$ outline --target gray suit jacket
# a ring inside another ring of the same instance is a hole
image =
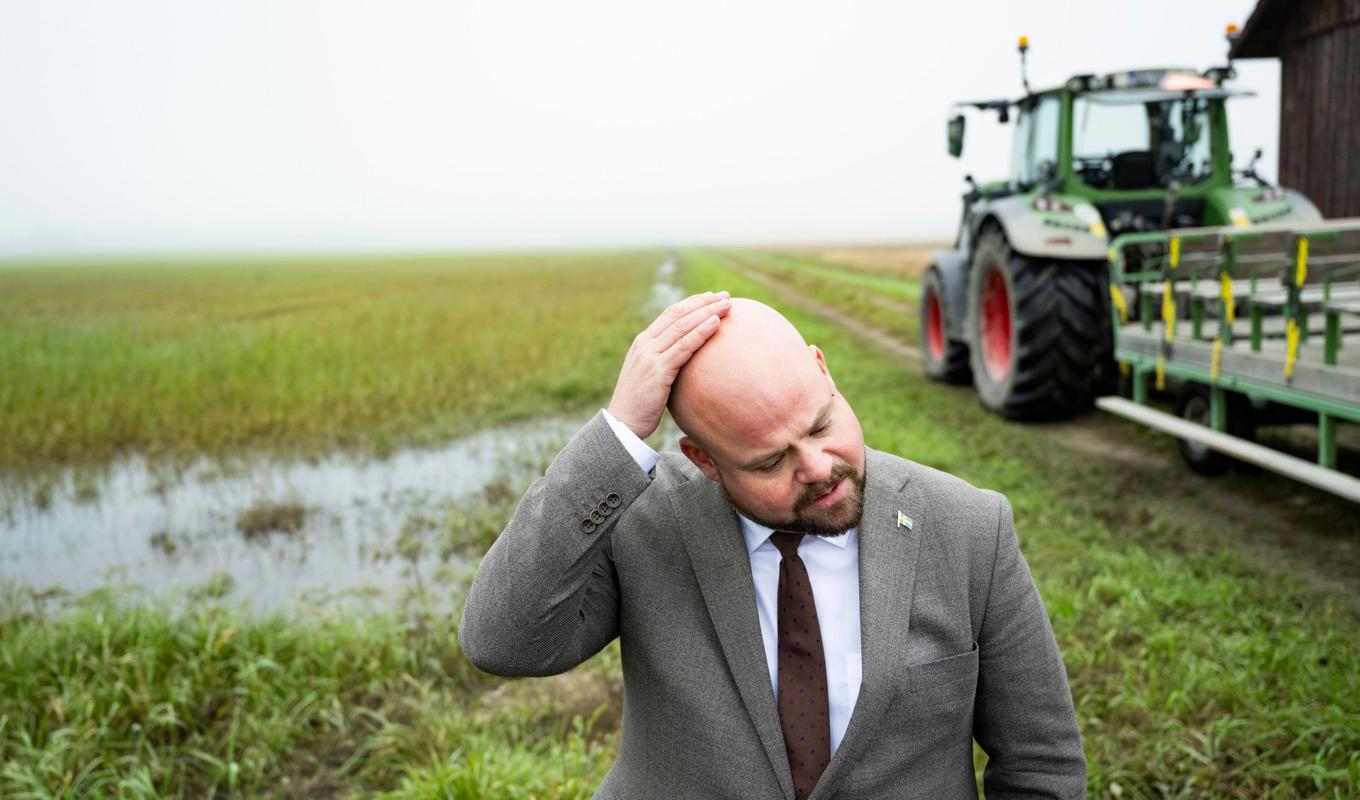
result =
[[[650,478],[638,468],[599,413],[573,439],[523,498],[510,523],[486,555],[470,589],[459,632],[460,644],[473,665],[500,675],[541,676],[568,671],[620,636],[625,694],[619,756],[596,794],[603,798],[713,798],[793,800],[793,788],[762,642],[750,565],[737,518],[718,487],[678,454],[665,454]],[[865,509],[859,536],[863,682],[844,738],[811,798],[977,798],[971,747],[974,737],[990,757],[984,781],[988,797],[1084,797],[1085,763],[1066,675],[1044,608],[1019,549],[1007,500],[940,472],[878,451],[867,451]],[[896,524],[899,510],[914,520],[912,530]]]

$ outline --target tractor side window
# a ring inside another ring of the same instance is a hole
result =
[[[1058,158],[1061,100],[1056,94],[1040,98],[1032,105],[1022,111],[1015,134],[1012,173],[1017,183],[1023,186],[1031,186],[1055,176]]]

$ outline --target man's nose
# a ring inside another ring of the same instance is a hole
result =
[[[834,462],[833,458],[827,453],[820,449],[813,449],[804,452],[801,456],[801,462],[797,477],[801,483],[811,484],[826,480],[830,476]]]

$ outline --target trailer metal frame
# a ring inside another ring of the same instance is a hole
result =
[[[1108,255],[1115,360],[1131,381],[1132,404],[1107,397],[1098,404],[1106,410],[1334,492],[1360,503],[1360,481],[1337,471],[1336,427],[1339,421],[1360,422],[1360,217],[1305,225],[1197,228],[1120,235],[1110,245]],[[1299,470],[1299,459],[1228,434],[1228,391],[1317,415],[1318,449],[1314,470]],[[1206,386],[1210,394],[1210,436],[1187,435],[1187,420],[1147,408],[1149,382],[1165,390],[1168,378]],[[1317,467],[1336,473],[1336,481],[1317,480]]]

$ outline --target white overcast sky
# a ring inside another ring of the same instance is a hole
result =
[[[401,2],[45,0],[0,5],[0,254],[147,250],[434,249],[693,243],[891,242],[948,239],[956,224],[965,171],[981,179],[1005,175],[1009,132],[990,116],[970,118],[965,156],[957,162],[945,153],[944,129],[950,102],[1020,94],[1016,36],[1029,34],[1031,84],[1052,86],[1074,73],[1169,65],[1204,66],[1224,61],[1223,25],[1246,22],[1256,0],[1141,0],[1137,2],[800,2],[589,0]],[[1279,63],[1239,61],[1239,84],[1260,96],[1236,101],[1231,134],[1240,163],[1261,146],[1265,174],[1276,174]]]

